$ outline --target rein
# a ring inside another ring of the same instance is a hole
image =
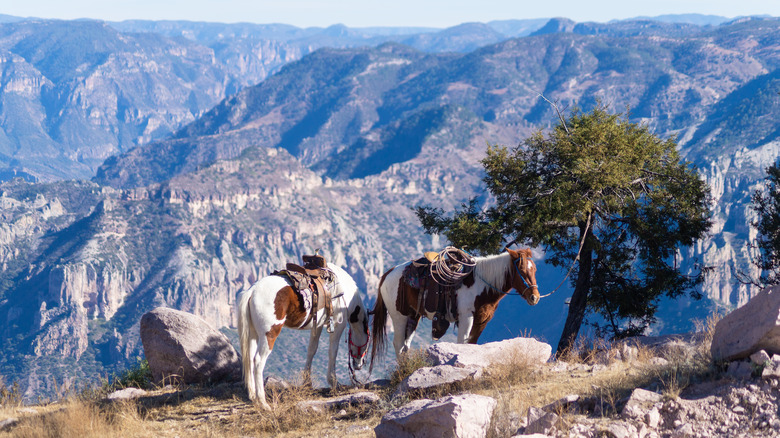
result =
[[[579,246],[578,252],[569,269],[566,275],[559,285],[549,293],[540,296],[540,299],[549,296],[555,292],[561,287],[572,272],[575,264],[579,259],[586,239],[588,234],[592,217],[592,213],[589,213],[584,233]]]

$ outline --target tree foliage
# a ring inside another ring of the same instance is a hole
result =
[[[753,203],[752,207],[758,218],[751,224],[757,228],[758,234],[756,241],[756,245],[759,250],[759,254],[753,264],[761,270],[761,275],[759,279],[749,281],[760,286],[780,284],[780,161],[767,168],[767,175],[764,189],[755,191],[752,199]]]
[[[676,262],[678,248],[692,244],[706,233],[710,225],[708,210],[709,189],[691,164],[680,159],[674,139],[659,139],[645,126],[629,122],[625,114],[612,114],[602,105],[587,113],[575,109],[548,133],[537,132],[517,147],[489,146],[482,163],[486,173],[484,182],[496,201],[494,206],[481,210],[475,198],[450,215],[431,207],[417,207],[417,214],[427,232],[444,234],[453,244],[481,253],[498,252],[505,238],[545,248],[547,262],[571,272],[570,280],[574,288],[566,324],[559,345],[559,353],[570,346],[576,337],[586,311],[600,314],[606,322],[601,328],[615,336],[638,335],[653,321],[658,301],[663,295],[674,298],[687,293],[698,299],[700,294],[695,287],[701,280],[701,271],[693,276],[682,275]]]

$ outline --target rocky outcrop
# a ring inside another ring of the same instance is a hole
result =
[[[599,436],[624,437],[678,437],[691,436],[714,437],[751,436],[780,436],[780,417],[775,405],[780,399],[780,374],[776,372],[776,364],[780,364],[780,355],[776,355],[770,360],[759,363],[760,357],[748,364],[748,368],[757,371],[736,379],[728,373],[715,376],[714,380],[694,383],[684,388],[678,397],[670,398],[668,393],[663,394],[648,388],[635,388],[628,397],[616,403],[617,413],[605,414],[601,397],[584,397],[574,393],[541,407],[530,407],[517,428],[509,432],[515,437],[538,436],[580,438]],[[576,371],[577,366],[559,363],[551,368],[557,372],[568,374]],[[597,370],[594,364],[593,373],[611,372],[607,366]],[[496,421],[506,421],[504,412],[497,417]],[[648,366],[640,361],[630,366]],[[667,359],[657,355],[656,359]],[[657,354],[664,354],[660,349]]]
[[[711,350],[713,357],[726,360],[733,360],[747,357],[761,350],[765,350],[769,354],[780,354],[780,285],[765,289],[743,306],[733,311],[721,319],[716,325],[712,341]]]
[[[176,382],[191,383],[210,383],[224,380],[231,381],[241,381],[241,362],[239,356],[225,336],[214,329],[203,319],[189,313],[167,308],[157,308],[141,317],[140,332],[146,358],[155,381],[160,384],[168,384]]]

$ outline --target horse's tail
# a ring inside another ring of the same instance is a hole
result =
[[[389,271],[382,276],[378,289],[377,298],[374,308],[370,314],[373,314],[371,336],[372,343],[371,350],[371,357],[369,369],[369,374],[373,370],[374,362],[377,353],[384,354],[386,347],[386,325],[388,312],[383,300],[382,293],[385,278],[390,271]]]
[[[250,310],[249,302],[252,296],[252,288],[251,288],[240,293],[236,303],[237,307],[238,329],[242,359],[242,363],[243,379],[247,388],[250,398],[254,397],[255,393],[255,380],[253,374],[252,359],[250,349],[250,341],[255,330],[252,324]]]

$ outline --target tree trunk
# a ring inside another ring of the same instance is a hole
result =
[[[570,301],[568,314],[555,356],[559,357],[573,346],[584,318],[591,281],[592,257],[591,242],[588,242],[593,235],[584,223],[580,223],[580,233],[581,239],[585,232],[590,235],[586,238],[580,255],[577,279],[573,293]]]

